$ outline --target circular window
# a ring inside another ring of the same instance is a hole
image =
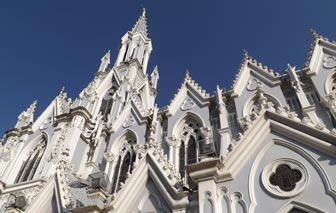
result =
[[[303,165],[299,162],[295,160],[291,159],[279,159],[274,161],[266,166],[262,173],[262,181],[264,186],[266,190],[270,192],[270,193],[279,197],[293,197],[300,193],[304,188],[308,180],[308,175],[307,171]]]

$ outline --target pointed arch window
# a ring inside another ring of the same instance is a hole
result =
[[[22,164],[18,174],[15,180],[15,183],[22,182],[30,180],[32,180],[40,163],[41,159],[42,158],[46,148],[47,142],[47,138],[43,135],[37,144],[34,148],[29,154],[27,158]]]
[[[196,189],[197,185],[194,184],[186,170],[186,165],[188,165],[193,164],[198,162],[201,152],[200,148],[200,144],[203,144],[203,136],[202,138],[200,129],[201,127],[200,123],[193,119],[188,119],[182,127],[181,133],[180,134],[182,139],[180,145],[178,152],[179,150],[179,171],[184,182],[187,185],[192,189]]]
[[[118,160],[114,168],[114,172],[113,176],[111,192],[112,194],[117,193],[120,189],[121,184],[125,182],[127,178],[132,172],[136,158],[136,155],[134,149],[134,145],[136,144],[136,140],[134,136],[130,135],[132,136],[127,136],[120,150]]]
[[[100,109],[100,112],[103,116],[104,121],[107,121],[108,115],[110,112],[112,107],[113,101],[112,97],[117,89],[116,87],[113,87],[107,91],[103,98]]]

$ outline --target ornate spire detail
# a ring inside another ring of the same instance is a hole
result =
[[[18,120],[15,126],[15,128],[20,128],[26,126],[27,126],[33,123],[33,117],[37,102],[36,99],[29,107],[26,111],[24,111],[18,116]]]
[[[143,8],[143,12],[142,14],[137,21],[132,30],[132,33],[136,33],[140,32],[144,34],[146,36],[148,36],[147,29],[147,21],[146,12],[145,8]]]

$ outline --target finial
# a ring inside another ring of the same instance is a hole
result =
[[[158,65],[155,65],[155,66],[153,71],[158,72]]]
[[[151,74],[151,76],[156,75],[158,75],[158,65],[155,65]]]
[[[63,94],[64,93],[65,87],[63,85],[60,91],[60,94]]]
[[[243,56],[244,60],[247,60],[249,58],[249,54],[247,50],[245,49],[243,49]]]
[[[146,10],[144,6],[142,4],[142,11],[143,9],[142,16],[145,17],[146,17]]]
[[[190,73],[188,69],[186,69],[185,76],[185,78],[190,78]]]
[[[317,39],[319,36],[316,30],[314,29],[310,29],[310,33],[311,33],[314,39]]]

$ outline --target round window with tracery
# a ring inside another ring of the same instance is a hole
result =
[[[308,180],[308,175],[307,171],[303,165],[299,162],[295,160],[291,159],[279,159],[274,161],[266,166],[262,173],[262,181],[265,189],[274,195],[281,197],[293,197],[300,193],[304,188]]]

